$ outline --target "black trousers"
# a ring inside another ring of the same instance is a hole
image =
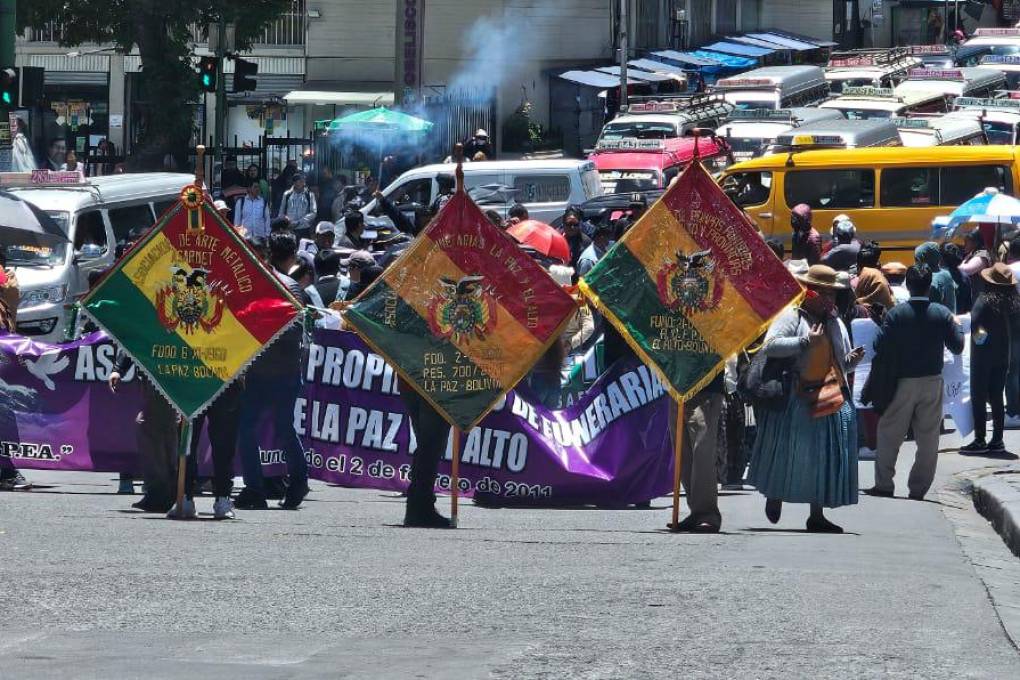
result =
[[[984,441],[986,436],[986,406],[991,405],[993,429],[992,441],[1002,441],[1003,436],[1005,411],[1004,404],[1004,392],[1008,368],[1006,363],[982,361],[977,352],[972,355],[971,366],[971,402],[974,419],[975,439]]]
[[[434,506],[436,499],[434,489],[439,463],[445,453],[450,430],[450,426],[432,406],[408,385],[401,380],[401,396],[407,410],[416,438],[417,448],[413,456],[410,473],[410,484],[407,494],[407,504],[409,508],[420,508]]]
[[[234,471],[233,463],[237,444],[241,397],[243,393],[240,383],[235,382],[223,392],[204,414],[193,421],[190,454],[187,459],[185,490],[187,498],[192,499],[197,487],[198,469],[197,452],[203,423],[208,421],[208,426],[213,464],[213,481],[214,497],[229,497],[232,491]]]

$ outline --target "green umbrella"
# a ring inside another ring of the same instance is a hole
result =
[[[369,110],[362,111],[335,119],[327,126],[330,131],[397,132],[402,133],[414,133],[427,132],[433,127],[433,123],[401,112],[381,107]]]
[[[328,127],[328,132],[357,132],[371,134],[379,138],[380,157],[378,178],[381,182],[384,156],[382,136],[396,134],[417,134],[427,132],[433,127],[433,123],[401,112],[380,107],[373,109],[354,113],[332,120]]]

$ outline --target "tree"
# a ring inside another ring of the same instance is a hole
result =
[[[127,53],[137,47],[141,60],[140,90],[135,100],[139,105],[141,137],[128,163],[138,169],[159,169],[166,154],[172,154],[179,162],[183,161],[191,138],[194,116],[194,103],[198,100],[199,88],[192,60],[192,25],[202,27],[223,18],[236,24],[236,47],[238,51],[248,50],[261,31],[291,6],[291,0],[34,0],[18,3],[18,31],[28,27],[40,29],[54,21],[62,25],[61,45],[76,46],[85,43],[113,44],[118,52]]]

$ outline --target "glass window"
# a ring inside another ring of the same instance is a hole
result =
[[[150,206],[147,203],[108,209],[108,218],[114,233],[114,237],[117,242],[127,241],[129,232],[136,228],[147,229],[153,225],[154,219]]]
[[[610,123],[605,126],[601,138],[605,140],[615,140],[627,138],[650,139],[662,139],[675,138],[679,136],[676,124],[667,122],[630,121],[615,123]]]
[[[519,175],[514,178],[513,188],[517,191],[517,199],[523,203],[540,203],[561,202],[568,201],[570,194],[570,186],[569,177],[562,175]]]
[[[393,204],[398,206],[416,203],[423,206],[427,206],[431,204],[432,177],[407,181],[390,194],[388,198]]]
[[[156,217],[158,218],[178,201],[178,197],[174,197],[170,198],[160,199],[154,201],[153,205]]]
[[[934,205],[938,205],[939,189],[939,174],[937,168],[922,168],[892,168],[883,170],[881,177],[881,206],[886,207],[918,207]]]
[[[583,171],[581,177],[586,197],[590,199],[600,195],[603,193],[601,181],[598,171],[593,168],[588,170]]]
[[[741,208],[761,205],[767,202],[771,194],[772,176],[770,172],[746,172],[729,175],[724,179],[722,187],[727,195]]]
[[[105,250],[108,246],[105,225],[101,212],[97,210],[82,213],[77,216],[74,241],[75,250],[80,250],[85,245],[94,245],[99,246]]]
[[[785,197],[787,205],[792,207],[805,202],[814,209],[849,209],[874,206],[875,174],[873,170],[851,169],[849,170],[803,170],[787,172],[785,182]]]
[[[987,187],[994,187],[1006,194],[1012,194],[1012,185],[1009,169],[1004,166],[990,166],[967,166],[947,167],[941,168],[941,205],[959,205],[979,194]]]

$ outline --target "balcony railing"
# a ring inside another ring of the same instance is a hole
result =
[[[283,13],[263,31],[262,35],[256,38],[255,44],[263,46],[299,46],[305,44],[305,0],[291,0],[290,9]],[[54,21],[39,29],[30,29],[27,39],[31,42],[58,42],[62,40],[64,27],[61,23]],[[189,27],[194,43],[207,43],[208,26],[195,24]]]

